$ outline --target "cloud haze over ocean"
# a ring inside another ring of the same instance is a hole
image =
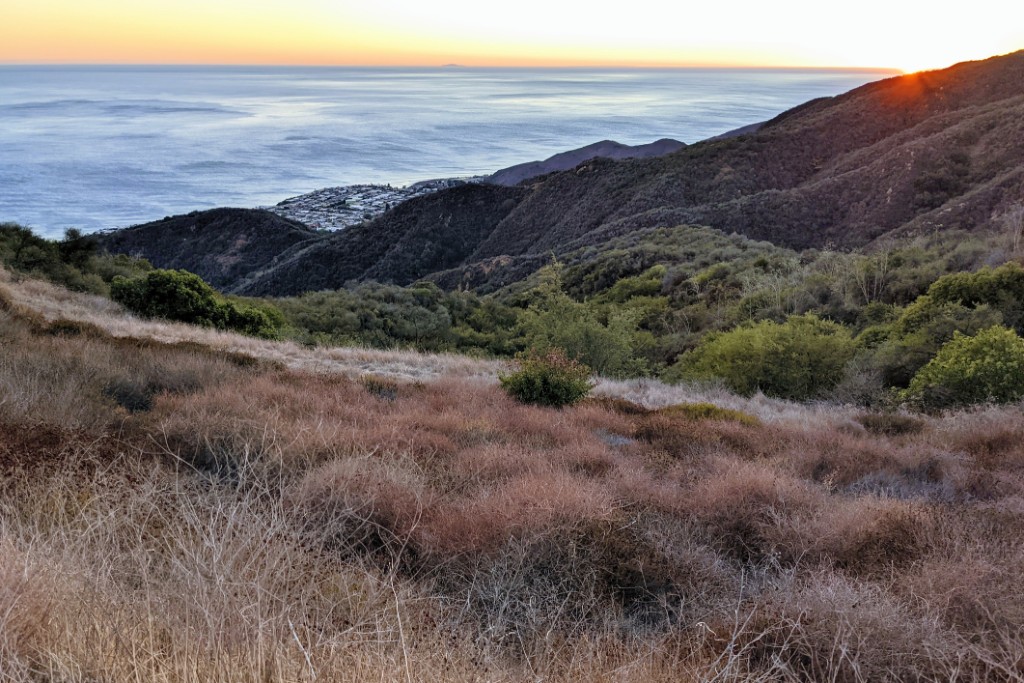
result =
[[[401,69],[277,67],[8,67],[0,68],[0,221],[18,221],[54,237],[70,226],[91,230],[129,225],[184,211],[213,207],[265,205],[324,186],[363,183],[403,184],[429,178],[481,174],[608,138],[634,145],[669,136],[690,143],[760,120],[814,97],[833,95],[886,75],[877,71],[813,70]]]

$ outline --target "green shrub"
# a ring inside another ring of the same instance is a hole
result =
[[[561,265],[554,264],[540,270],[541,282],[533,293],[533,300],[520,318],[520,332],[528,347],[536,350],[561,349],[569,357],[584,363],[596,372],[606,376],[619,377],[643,375],[644,361],[633,355],[638,342],[637,328],[639,313],[626,307],[620,307],[608,313],[603,321],[595,307],[587,303],[576,302],[563,291],[561,280]]]
[[[1014,331],[1001,326],[994,326],[970,336],[957,332],[938,352],[934,358],[917,372],[906,391],[901,394],[903,398],[926,408],[937,408],[986,402],[1012,402],[1024,398],[1024,341]]]
[[[141,316],[162,318],[199,325],[219,327],[224,322],[221,307],[215,291],[197,275],[185,271],[160,269],[152,271],[142,278],[130,280],[122,277],[115,278],[111,285],[111,298]]]
[[[885,436],[896,436],[917,434],[923,431],[926,423],[921,419],[899,413],[885,412],[878,413],[863,413],[854,418],[870,433]]]
[[[945,159],[934,159],[927,165],[913,182],[914,194],[913,200],[914,208],[920,210],[931,210],[939,207],[951,199],[963,193],[968,187],[968,178],[970,171],[970,156],[960,150],[950,153]]]
[[[501,385],[508,393],[521,402],[558,407],[573,404],[583,399],[591,391],[590,370],[587,366],[568,358],[561,349],[550,349],[543,353],[533,352],[518,361],[519,368],[514,372],[499,377]]]
[[[482,298],[472,293],[459,291],[440,292],[434,284],[416,283],[409,287],[375,283],[362,283],[334,291],[309,292],[297,297],[275,299],[274,303],[281,310],[294,338],[302,342],[329,345],[362,345],[383,348],[409,347],[424,351],[457,351],[487,355],[512,356],[525,347],[517,336],[518,311],[490,298]]]
[[[1000,311],[984,303],[974,307],[968,307],[958,301],[937,299],[930,294],[922,296],[906,307],[894,322],[885,326],[868,328],[858,339],[859,346],[872,350],[873,363],[881,373],[885,386],[900,388],[906,388],[914,376],[956,332],[972,335],[982,330],[1005,322]]]
[[[160,318],[204,326],[237,331],[249,335],[263,337],[275,337],[282,317],[272,311],[250,306],[242,306],[223,300],[214,289],[197,275],[181,270],[152,270],[141,278],[131,279],[119,276],[112,281],[110,290],[111,298],[142,317]]]
[[[955,303],[974,309],[986,305],[1000,312],[1005,325],[1016,328],[1018,332],[1024,331],[1024,266],[1011,262],[996,268],[985,267],[974,273],[956,273],[939,278],[929,287],[928,294],[934,301]]]
[[[224,328],[252,336],[271,339],[278,337],[278,332],[285,322],[279,310],[270,305],[261,303],[257,305],[246,306],[230,302],[221,303],[223,308]]]
[[[660,409],[657,413],[669,416],[681,416],[694,421],[706,420],[729,421],[751,426],[756,426],[761,424],[760,420],[755,416],[736,410],[723,408],[708,402],[699,402],[673,405]]]
[[[601,296],[606,301],[622,304],[632,298],[641,297],[652,297],[657,296],[661,293],[667,270],[664,265],[657,265],[636,276],[623,278],[619,280]]]
[[[843,377],[844,368],[854,355],[855,345],[848,330],[843,326],[808,315],[790,317],[785,323],[765,321],[709,336],[694,350],[683,355],[667,375],[668,379],[706,380],[720,378],[734,391],[748,396],[759,389],[768,395],[797,400],[811,398],[833,388]]]

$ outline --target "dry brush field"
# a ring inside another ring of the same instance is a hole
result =
[[[839,406],[809,406],[640,382],[603,382],[594,399],[561,411],[516,404],[497,387],[495,364],[449,356],[306,348],[135,320],[104,302],[0,275],[0,680],[16,682],[231,681],[1017,681],[1024,679],[1024,415],[1017,406],[929,416],[870,414]]]

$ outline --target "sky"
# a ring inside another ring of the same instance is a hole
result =
[[[614,3],[555,0],[358,0],[5,0],[0,8],[0,63],[265,64],[436,66],[453,63],[469,66],[746,66],[881,67],[911,71],[948,66],[956,62],[1024,49],[1024,9],[1014,18],[1007,13],[1016,4],[1005,0],[974,0],[969,3],[867,0],[839,4],[820,0],[620,0]]]

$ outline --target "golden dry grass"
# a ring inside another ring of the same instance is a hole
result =
[[[804,406],[641,382],[603,384],[601,396],[565,411],[519,405],[504,395],[477,361],[450,360],[478,370],[444,374],[445,356],[423,359],[428,370],[381,372],[396,356],[382,354],[364,371],[349,361],[313,373],[284,360],[278,346],[174,326],[146,327],[97,301],[10,279],[0,284],[0,470],[0,680],[16,683],[119,681],[646,681],[1019,681],[1024,679],[1024,597],[1018,586],[1024,559],[1024,416],[1018,407],[982,409],[906,422],[829,406]],[[710,410],[656,410],[660,406],[707,400],[760,417],[760,424]],[[180,335],[148,340],[150,329],[180,329]]]
[[[307,348],[291,342],[269,341],[211,329],[176,323],[139,319],[110,300],[96,296],[77,293],[34,279],[18,277],[0,267],[0,295],[16,305],[35,313],[48,322],[65,320],[92,326],[116,338],[149,340],[167,344],[195,343],[214,350],[245,355],[305,372],[351,375],[373,374],[406,379],[418,379],[442,376],[475,377],[495,377],[498,371],[499,364],[452,354],[422,354],[410,351],[387,351],[354,347],[338,348]]]

